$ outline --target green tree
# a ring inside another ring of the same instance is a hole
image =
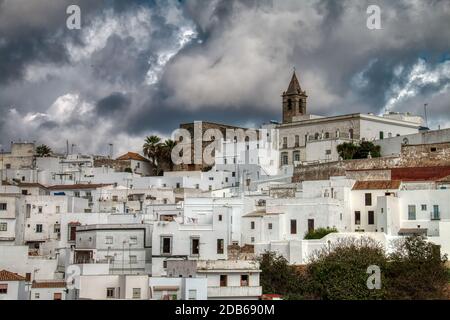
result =
[[[331,228],[327,227],[328,228],[318,228],[314,230],[309,231],[305,234],[304,239],[306,240],[317,239],[321,239],[330,233],[335,233],[339,231],[335,228]]]
[[[351,300],[382,299],[385,295],[385,291],[383,287],[379,290],[369,290],[367,286],[368,277],[367,268],[372,265],[378,266],[381,270],[381,282],[383,285],[383,270],[385,270],[387,260],[383,248],[380,244],[369,238],[363,238],[359,239],[351,238],[343,238],[317,251],[313,254],[307,267],[307,289],[312,297],[317,299],[336,300]]]
[[[338,153],[341,158],[345,160],[353,159],[353,157],[355,154],[357,150],[357,146],[354,144],[350,142],[345,142],[343,143],[338,145],[337,148]]]
[[[143,146],[143,152],[150,160],[150,162],[152,166],[152,171],[153,175],[157,175],[158,173],[158,159],[161,158],[162,150],[161,138],[157,136],[153,135],[151,136],[146,137],[145,142]]]
[[[41,157],[47,157],[51,156],[53,152],[51,148],[46,145],[42,144],[36,147],[36,156]]]
[[[429,242],[422,236],[413,236],[397,241],[393,254],[389,254],[389,264],[386,272],[387,284],[387,299],[441,299],[446,298],[446,294],[445,290],[448,284],[448,271],[444,263],[448,260],[446,255],[441,255],[439,246]]]
[[[376,145],[369,141],[362,141],[359,145],[353,157],[353,159],[363,159],[368,158],[369,153],[373,159],[381,156],[380,150],[381,150],[380,146]]]
[[[283,295],[285,299],[299,299],[303,297],[302,280],[301,276],[291,264],[290,266],[288,262],[284,257],[273,252],[266,252],[259,257],[261,273],[260,276],[260,281],[262,288],[264,294],[279,294]]]
[[[345,160],[356,159],[363,159],[368,158],[369,154],[370,154],[372,158],[381,157],[381,150],[380,146],[375,146],[372,142],[368,141],[363,141],[358,145],[351,142],[345,142],[337,146],[337,150],[340,157]]]
[[[160,162],[162,165],[164,169],[172,171],[174,167],[174,164],[171,157],[172,151],[175,146],[176,146],[176,142],[170,139],[168,139],[162,144],[162,148],[160,156]]]

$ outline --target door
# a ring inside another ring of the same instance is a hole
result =
[[[62,293],[54,293],[53,298],[53,300],[62,300]]]
[[[314,219],[308,219],[308,232],[313,232],[314,230]]]

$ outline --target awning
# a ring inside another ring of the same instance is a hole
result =
[[[155,291],[177,291],[179,290],[179,286],[154,286],[153,289]]]
[[[398,231],[399,236],[400,235],[426,235],[427,233],[427,229],[425,228],[403,228]]]

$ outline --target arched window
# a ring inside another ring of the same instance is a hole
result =
[[[349,138],[352,139],[354,138],[354,130],[353,129],[349,129]]]
[[[292,101],[293,100],[289,99],[287,101],[287,106],[288,110],[292,110]]]
[[[314,137],[315,137],[315,140],[318,140],[319,138],[319,133],[316,133]]]
[[[330,137],[330,136],[329,132],[326,132],[325,135],[325,139],[329,139]]]

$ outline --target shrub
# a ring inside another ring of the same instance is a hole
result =
[[[320,239],[321,239],[330,233],[335,233],[339,231],[335,228],[331,228],[327,227],[328,228],[320,228],[307,232],[304,237],[305,240]]]
[[[311,258],[310,262],[307,267],[307,289],[312,297],[317,299],[336,300],[351,300],[382,299],[385,295],[384,289],[376,290],[369,290],[367,286],[367,280],[369,276],[366,269],[371,265],[375,265],[381,268],[381,282],[383,285],[383,273],[386,263],[386,258],[383,247],[375,241],[369,238],[353,239],[355,238],[342,238],[327,247],[317,251]]]
[[[387,281],[386,285],[387,287],[388,299],[441,299],[446,297],[445,289],[448,283],[448,271],[445,265],[447,259],[447,255],[441,256],[439,246],[426,241],[423,236],[412,236],[400,240],[396,243],[394,252],[389,255],[389,263],[386,271]]]

